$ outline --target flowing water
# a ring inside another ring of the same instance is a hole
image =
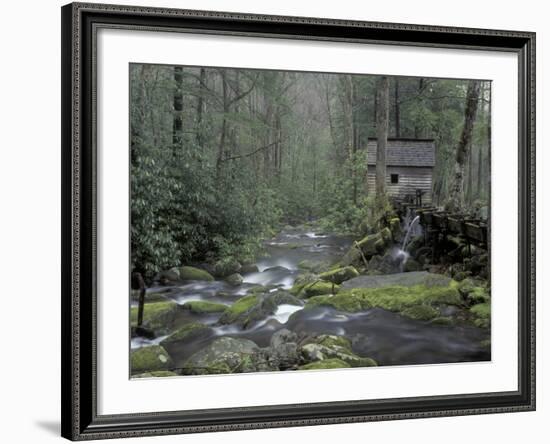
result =
[[[486,330],[464,326],[437,326],[403,317],[398,314],[377,308],[355,314],[345,313],[326,307],[304,310],[302,306],[284,304],[279,306],[274,314],[244,329],[236,325],[217,325],[220,314],[194,314],[188,311],[181,311],[176,325],[182,325],[188,322],[199,322],[212,326],[210,330],[196,339],[170,351],[178,365],[183,363],[190,355],[206,346],[217,337],[228,336],[252,340],[260,347],[267,347],[273,334],[284,327],[301,335],[326,334],[344,335],[352,341],[354,351],[359,355],[371,357],[381,365],[423,364],[490,360],[490,352],[479,343],[488,338]],[[266,286],[268,291],[275,291],[279,288],[289,289],[300,272],[299,264],[306,260],[310,266],[320,263],[333,263],[342,257],[352,244],[352,239],[331,234],[321,234],[304,229],[285,229],[275,237],[265,242],[265,255],[257,260],[258,272],[243,274],[244,282],[238,286],[232,286],[222,280],[211,282],[196,282],[174,287],[162,287],[167,297],[181,304],[191,301],[204,300],[230,305],[254,287],[260,285]],[[158,343],[164,338],[148,339],[132,338],[131,348]],[[162,288],[154,288],[147,291],[158,292]]]

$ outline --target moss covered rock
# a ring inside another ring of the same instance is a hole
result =
[[[445,317],[439,316],[434,318],[433,318],[430,323],[434,325],[445,326],[450,326],[454,324],[453,318],[449,317]]]
[[[456,283],[453,280],[449,286],[436,286],[430,287],[426,285],[417,285],[409,287],[399,286],[393,286],[377,288],[358,288],[340,292],[335,295],[325,296],[327,295],[312,297],[307,302],[305,307],[325,306],[329,306],[341,311],[352,312],[356,312],[375,307],[377,307],[396,312],[402,312],[411,307],[423,304],[436,306],[444,304],[449,305],[461,305],[462,300],[456,287]]]
[[[227,337],[223,337],[215,340],[206,347],[198,351],[185,361],[181,370],[183,374],[196,375],[238,373],[249,371],[259,371],[266,370],[268,365],[266,361],[261,354],[256,344],[250,340]]]
[[[415,305],[411,307],[407,308],[401,312],[402,315],[412,319],[424,321],[428,321],[439,316],[439,311],[431,306],[429,305],[421,304],[419,305]]]
[[[197,338],[198,336],[205,335],[211,332],[211,328],[201,323],[193,322],[184,325],[171,334],[160,343],[163,347],[167,347],[174,343],[178,342],[183,342],[191,340]]]
[[[240,272],[241,268],[241,264],[235,259],[230,257],[220,260],[214,264],[213,271],[215,276],[222,277],[226,277],[232,274]]]
[[[318,273],[326,269],[330,266],[326,263],[328,262],[322,261],[309,259],[305,259],[305,260],[300,261],[297,265],[299,269],[309,271],[314,273]]]
[[[162,302],[146,303],[144,306],[143,323],[143,327],[154,331],[158,335],[165,334],[172,329],[177,313],[179,309],[177,304],[171,300]],[[131,325],[136,327],[137,321],[138,307],[131,307]]]
[[[242,284],[243,282],[243,277],[241,274],[237,273],[233,273],[225,278],[225,281],[231,285],[234,286],[238,286]]]
[[[214,281],[214,277],[206,271],[195,267],[188,266],[184,266],[179,269],[180,280],[189,281]]]
[[[259,303],[260,299],[258,295],[254,294],[242,297],[235,302],[229,307],[225,309],[225,310],[220,318],[219,322],[223,324],[227,324],[232,323],[238,321],[239,317],[248,312],[254,306]]]
[[[225,311],[228,307],[228,306],[220,303],[216,303],[208,301],[189,301],[182,306],[182,309],[188,310],[192,312],[197,314],[214,313],[219,313]]]
[[[169,369],[173,364],[172,360],[164,348],[158,345],[143,347],[132,351],[130,357],[131,371],[133,374],[138,373],[136,374],[147,372]]]
[[[327,359],[306,364],[299,367],[299,370],[313,370],[330,369],[347,368],[352,367],[348,363],[336,358],[331,359]]]
[[[402,237],[401,223],[400,218],[396,217],[389,220],[389,226],[394,243],[395,242],[400,242]]]
[[[490,303],[483,303],[474,305],[470,308],[470,312],[473,316],[473,323],[478,327],[483,328],[487,328],[490,326],[491,318],[491,307]]]
[[[347,338],[343,336],[327,335],[323,335],[311,339],[301,347],[300,351],[303,361],[308,362],[312,362],[323,361],[333,359],[338,359],[346,363],[351,367],[364,367],[375,366],[378,364],[373,359],[356,355],[352,350],[351,345],[351,341]]]
[[[339,286],[331,282],[327,282],[318,280],[312,283],[304,285],[300,291],[298,296],[302,298],[309,298],[314,296],[323,295],[334,294],[338,292]]]
[[[328,281],[336,284],[340,284],[345,281],[353,278],[359,276],[358,271],[352,266],[347,266],[345,267],[337,268],[320,274],[319,278],[325,281]]]
[[[312,273],[304,273],[297,276],[291,289],[289,290],[291,294],[297,296],[306,285],[314,283],[319,280],[318,276]]]

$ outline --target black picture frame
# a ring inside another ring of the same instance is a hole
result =
[[[62,437],[77,440],[325,424],[523,411],[535,410],[535,33],[525,32],[293,17],[76,3],[62,7],[62,129]],[[95,38],[98,27],[154,30],[331,41],[507,51],[517,54],[519,65],[519,131],[518,148],[519,170],[519,269],[518,391],[509,392],[318,403],[101,416],[97,414],[96,347],[96,241],[95,86]]]

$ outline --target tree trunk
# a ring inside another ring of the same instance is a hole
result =
[[[199,81],[199,91],[197,105],[197,114],[196,137],[196,141],[199,148],[203,148],[203,125],[204,101],[204,95],[205,91],[204,87],[206,80],[206,72],[204,68],[200,68]]]
[[[380,208],[385,199],[386,187],[386,149],[388,134],[389,106],[389,82],[388,77],[383,76],[378,80],[377,93],[377,111],[376,109],[377,119],[376,125],[377,133],[377,144],[376,167],[375,184],[376,182],[376,199]]]
[[[400,115],[399,92],[399,78],[395,76],[394,85],[394,119],[395,133],[395,137],[398,138],[400,137]]]
[[[183,72],[181,67],[174,67],[174,76],[175,88],[173,100],[173,108],[174,112],[173,125],[173,132],[172,139],[174,152],[181,147],[182,143],[183,119]]]
[[[454,181],[451,189],[448,207],[449,211],[461,211],[464,207],[464,173],[465,161],[471,149],[471,145],[473,130],[477,112],[480,92],[480,81],[470,81],[468,85],[465,108],[464,123],[460,139],[457,145],[456,152],[454,172]]]
[[[222,162],[225,155],[226,136],[227,130],[227,122],[226,117],[229,110],[228,88],[225,69],[220,71],[222,82],[223,106],[223,113],[221,130],[219,143],[218,148],[217,161],[216,166],[218,173],[221,167]]]

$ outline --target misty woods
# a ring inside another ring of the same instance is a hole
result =
[[[328,231],[360,237],[380,229],[379,220],[392,210],[391,184],[397,174],[391,174],[389,156],[393,140],[431,140],[435,148],[427,193],[433,205],[466,212],[487,205],[489,197],[490,82],[476,81],[218,68],[185,67],[131,64],[130,71],[131,165],[131,234],[132,268],[150,281],[159,271],[186,264],[213,263],[221,258],[232,258],[243,263],[254,261],[265,239],[280,231],[282,227],[315,220],[318,227]],[[374,150],[367,149],[369,141],[378,147]]]

